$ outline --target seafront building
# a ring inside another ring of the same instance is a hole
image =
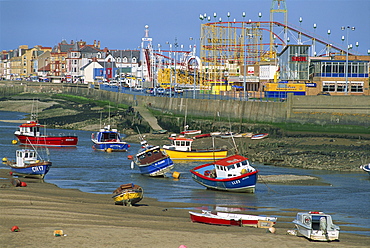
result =
[[[167,50],[158,44],[158,50],[154,48],[149,32],[149,26],[145,26],[144,33],[139,50],[113,50],[106,47],[102,49],[99,41],[90,45],[81,40],[68,43],[64,40],[53,48],[38,46],[31,48],[24,45],[10,51],[2,51],[0,59],[0,78],[8,80],[31,80],[50,81],[56,83],[119,83],[131,87],[154,87],[190,89],[209,94],[238,96],[244,98],[286,98],[288,93],[296,95],[370,95],[369,79],[370,55],[361,55],[354,51],[347,41],[346,47],[342,48],[329,40],[325,40],[288,23],[286,4],[284,0],[272,0],[269,21],[261,21],[261,14],[258,21],[249,20],[237,21],[222,21],[214,16],[200,15],[201,25],[200,46],[193,45],[187,50],[177,42],[166,44]]]

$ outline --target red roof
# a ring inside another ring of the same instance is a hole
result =
[[[214,163],[215,164],[223,166],[226,166],[234,164],[242,161],[247,160],[247,158],[240,155],[232,155],[234,156],[230,156],[226,158],[222,159],[219,160]]]
[[[22,127],[33,127],[35,126],[44,127],[38,123],[34,121],[30,121],[30,122],[25,123],[19,126]]]

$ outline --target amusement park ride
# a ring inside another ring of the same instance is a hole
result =
[[[315,34],[298,27],[288,24],[288,13],[285,0],[272,0],[269,21],[261,21],[262,16],[259,12],[259,21],[246,20],[243,12],[243,21],[230,20],[230,13],[227,17],[227,21],[222,21],[221,17],[218,20],[215,12],[213,16],[201,15],[200,58],[196,54],[196,49],[195,45],[188,51],[179,50],[176,41],[174,46],[170,45],[170,50],[154,50],[150,41],[146,49],[142,43],[143,55],[145,59],[144,64],[146,68],[146,80],[152,82],[153,86],[158,85],[164,87],[196,87],[200,89],[206,89],[212,85],[230,83],[237,81],[242,82],[248,80],[253,80],[254,68],[260,65],[270,65],[275,74],[278,70],[278,55],[289,45],[305,45],[310,48],[311,56],[324,56],[344,54],[355,55],[347,50],[341,48],[330,41]],[[276,14],[283,14],[283,21],[274,20]],[[147,30],[142,42],[149,41]],[[328,38],[331,33],[328,29]]]

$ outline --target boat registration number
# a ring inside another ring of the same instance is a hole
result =
[[[33,173],[34,172],[38,172],[43,170],[43,166],[35,166],[33,167],[32,168]]]
[[[240,182],[240,180],[236,180],[232,182],[230,183],[234,185],[241,183]]]

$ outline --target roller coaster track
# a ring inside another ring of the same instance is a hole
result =
[[[347,53],[346,49],[341,48],[340,46],[333,43],[327,41],[323,38],[318,36],[317,34],[313,34],[305,30],[303,30],[290,24],[286,25],[280,22],[274,21],[273,22],[267,21],[258,21],[260,22],[252,21],[247,22],[211,22],[204,25],[209,26],[213,26],[219,28],[223,28],[228,29],[226,28],[241,29],[245,28],[243,24],[250,25],[256,25],[253,27],[267,32],[271,32],[269,28],[265,28],[272,24],[277,27],[285,28],[290,31],[294,32],[312,40],[314,40],[326,47],[329,47],[336,50],[343,55]],[[286,44],[284,40],[277,34],[273,33],[276,37],[278,39],[281,41],[281,45],[285,46]],[[348,51],[348,55],[355,55],[355,53]],[[243,25],[243,26],[236,26],[236,24]],[[265,27],[261,27],[261,25],[265,26]],[[207,45],[203,46],[207,48]],[[270,41],[270,43],[272,42],[274,41]]]
[[[344,49],[343,49],[336,45],[334,45],[331,43],[329,43],[322,38],[315,35],[309,34],[307,31],[303,32],[297,28],[290,25],[286,25],[282,23],[274,21],[273,23],[274,25],[282,27],[295,32],[298,33],[299,33],[306,37],[310,39],[315,40],[320,43],[326,46],[330,46],[330,47],[335,49],[342,53],[346,53],[347,51]],[[348,52],[350,56],[351,55],[355,55],[352,53]],[[266,22],[269,23],[271,22]]]

